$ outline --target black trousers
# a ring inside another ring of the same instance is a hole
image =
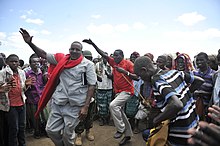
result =
[[[85,130],[83,129],[90,130],[88,129],[92,128],[93,124],[93,115],[94,111],[93,113],[95,106],[95,101],[91,102],[93,103],[90,103],[88,110],[87,116],[85,120],[81,121],[80,122],[76,127],[75,130],[76,134],[80,134]]]
[[[8,129],[9,131],[8,126],[6,114],[8,112],[2,111],[0,109],[0,146],[8,146]]]

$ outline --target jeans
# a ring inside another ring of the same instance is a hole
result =
[[[9,146],[25,146],[25,130],[26,114],[26,109],[25,105],[22,106],[10,107],[10,109],[7,115],[9,131],[9,135],[8,133],[9,138],[8,140]]]

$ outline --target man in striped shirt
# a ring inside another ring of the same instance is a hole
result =
[[[145,81],[150,82],[153,88],[153,93],[156,100],[156,105],[162,112],[156,116],[153,120],[155,126],[159,124],[163,121],[168,120],[170,121],[169,126],[168,140],[172,145],[176,145],[180,146],[183,145],[187,145],[187,139],[191,137],[187,132],[187,130],[193,127],[197,127],[198,121],[198,117],[195,111],[195,102],[191,94],[194,90],[198,88],[203,82],[202,78],[196,77],[192,74],[175,70],[168,71],[159,69],[153,65],[152,61],[147,57],[145,56],[137,58],[134,64],[134,72],[139,76]]]
[[[196,96],[196,100],[199,100],[197,99],[202,98],[203,103],[204,104],[200,107],[197,108],[201,108],[205,111],[201,111],[204,113],[200,113],[200,120],[207,120],[205,121],[210,122],[210,120],[207,116],[208,112],[208,105],[211,99],[212,94],[213,90],[214,84],[213,78],[212,78],[215,72],[215,71],[210,68],[208,64],[209,60],[207,53],[201,52],[197,55],[196,60],[196,64],[198,69],[197,70],[193,72],[195,76],[198,76],[202,78],[205,82],[200,86],[198,90],[195,94]]]

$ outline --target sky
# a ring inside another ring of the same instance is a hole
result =
[[[42,49],[49,53],[67,53],[72,42],[90,38],[99,48],[111,54],[117,49],[122,49],[124,53],[125,58],[129,58],[131,53],[136,51],[143,55],[146,53],[151,53],[155,56],[154,61],[158,55],[167,54],[176,54],[176,52],[185,53],[189,54],[191,58],[200,52],[206,52],[208,55],[213,54],[217,54],[218,49],[220,49],[220,0],[107,0],[17,0],[0,0],[0,51],[7,55],[16,54],[28,64],[29,56],[34,52],[24,41],[18,29],[22,28],[26,29],[33,37],[32,42]],[[99,55],[92,46],[83,43],[83,50],[90,50],[95,58]]]

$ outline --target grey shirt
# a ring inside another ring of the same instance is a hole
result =
[[[53,101],[56,104],[60,105],[64,105],[69,102],[71,106],[82,106],[85,104],[87,92],[88,90],[88,85],[96,85],[97,79],[94,67],[94,63],[90,61],[84,57],[81,63],[76,66],[72,68],[66,69],[64,69],[60,75],[59,79],[59,83],[56,88],[52,96]],[[53,54],[47,54],[47,59],[49,63],[53,64],[57,64],[57,62]]]

